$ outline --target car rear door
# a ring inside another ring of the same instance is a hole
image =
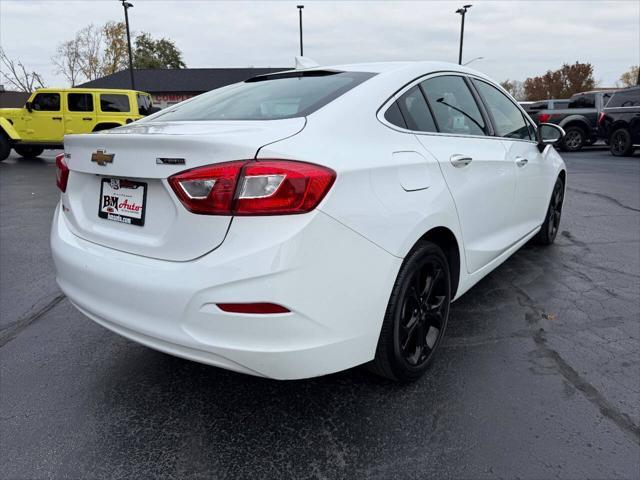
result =
[[[492,121],[495,135],[501,138],[507,152],[507,160],[513,163],[516,168],[516,194],[513,225],[517,239],[522,238],[540,226],[544,219],[554,181],[554,168],[552,163],[545,158],[549,150],[539,151],[535,137],[535,129],[527,120],[521,109],[506,95],[497,88],[484,80],[473,79],[473,83],[481,98]]]
[[[94,96],[92,93],[84,92],[70,92],[66,94],[66,104],[67,106],[64,120],[65,126],[65,134],[69,134],[88,133],[92,131],[95,125],[96,119]]]
[[[515,165],[506,159],[506,151],[502,142],[490,136],[491,128],[464,75],[443,74],[430,77],[420,83],[420,87],[427,100],[436,124],[438,133],[418,133],[418,138],[425,148],[437,159],[456,206],[462,232],[468,269],[470,273],[478,270],[496,258],[513,244],[516,238],[513,228],[513,205],[515,198]]]

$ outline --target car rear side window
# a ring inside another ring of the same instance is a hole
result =
[[[418,86],[414,86],[401,96],[397,101],[401,112],[406,121],[407,129],[424,132],[436,132],[437,129],[431,113],[423,94]]]
[[[634,90],[616,92],[605,107],[609,108],[636,107],[640,107],[640,89],[632,89]]]
[[[319,70],[287,72],[262,76],[208,92],[190,101],[167,110],[154,119],[163,121],[224,120],[268,120],[301,117],[310,114],[334,100],[376,74],[365,72],[351,72]]]
[[[580,108],[596,108],[595,101],[595,94],[582,94],[577,96],[570,99],[568,106],[569,109]]]
[[[68,110],[72,112],[89,112],[93,111],[93,95],[88,93],[69,93],[67,98],[68,106]]]
[[[493,120],[496,135],[507,138],[531,140],[530,134],[528,126],[520,109],[504,94],[494,87],[483,81],[473,79],[473,82],[480,94]]]
[[[474,135],[486,135],[486,126],[477,104],[463,77],[450,75],[431,78],[421,83],[434,114],[440,132],[444,133]]]
[[[399,127],[407,129],[407,125],[397,103],[398,102],[394,102],[387,110],[384,115],[385,119],[390,123]]]
[[[38,93],[34,98],[31,104],[32,109],[36,111],[60,111],[60,95],[57,93]]]
[[[130,112],[130,106],[129,99],[127,95],[119,94],[100,94],[100,108],[102,112]]]

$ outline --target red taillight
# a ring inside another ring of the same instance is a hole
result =
[[[598,119],[597,124],[598,125],[602,124],[606,115],[604,112],[600,112]]]
[[[64,158],[64,153],[58,154],[55,159],[56,169],[56,185],[63,193],[66,192],[67,185],[69,174],[69,169]]]
[[[549,121],[552,117],[552,114],[544,113],[542,113],[538,115],[538,119],[539,123],[545,123]]]
[[[218,303],[217,306],[223,311],[232,313],[255,314],[274,314],[289,313],[290,310],[280,305],[271,303]]]
[[[314,209],[324,197],[334,182],[336,175],[333,170],[317,165],[299,161],[266,159],[257,161],[253,160],[229,162],[192,169],[172,176],[168,180],[175,193],[188,210],[194,213],[212,215],[278,215],[306,213]]]

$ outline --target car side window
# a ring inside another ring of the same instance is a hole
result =
[[[390,123],[396,126],[407,129],[407,126],[398,105],[395,101],[387,110],[384,115],[385,119]]]
[[[67,99],[68,106],[68,110],[72,112],[92,112],[94,108],[93,103],[93,95],[89,93],[69,93]]]
[[[635,89],[633,90],[616,92],[606,106],[608,108],[632,107],[636,106],[640,106],[640,89]]]
[[[496,88],[489,84],[483,81],[473,79],[474,84],[478,90],[493,120],[495,132],[497,136],[508,138],[531,140],[529,127],[520,109],[505,95]]]
[[[127,95],[117,94],[100,94],[100,108],[102,112],[130,112],[130,106],[129,99]]]
[[[429,108],[423,94],[418,86],[414,86],[402,95],[397,101],[400,110],[406,122],[408,129],[423,132],[437,132],[437,128],[434,121]]]
[[[486,126],[477,104],[463,77],[450,75],[436,77],[423,81],[421,85],[425,92],[430,106],[433,111],[440,132],[445,133],[469,135],[486,135]]]
[[[57,93],[38,93],[34,98],[31,105],[32,109],[36,111],[60,111],[60,95]]]

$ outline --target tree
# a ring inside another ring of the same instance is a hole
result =
[[[640,85],[640,66],[637,65],[630,67],[630,70],[622,74],[619,80],[623,87],[628,87],[638,85]]]
[[[79,42],[76,37],[75,39],[60,43],[57,48],[55,57],[50,58],[56,67],[56,73],[62,74],[70,83],[72,87],[76,85],[77,81],[81,74]]]
[[[500,83],[500,84],[507,92],[517,100],[520,101],[524,99],[524,95],[523,82],[516,80],[510,80],[508,79]]]
[[[548,70],[544,75],[535,77],[527,78],[524,82],[524,95],[527,100],[540,100],[552,98],[567,98],[576,93],[593,89],[596,85],[593,75],[593,66],[589,63],[581,63],[577,62],[573,64],[565,64],[559,69],[554,71]]]
[[[44,87],[44,83],[40,74],[39,74],[34,71],[29,72],[22,62],[13,60],[9,58],[0,46],[0,63],[3,67],[1,72],[4,79],[20,91],[27,92],[32,92],[36,88]]]
[[[126,26],[124,22],[115,22],[111,21],[106,23],[102,28],[105,43],[102,58],[101,75],[109,75],[128,68],[128,53],[126,33]]]
[[[155,41],[148,33],[143,32],[137,36],[135,40],[134,67],[140,69],[168,69],[172,68],[177,69],[186,67],[180,51],[171,40],[164,38]]]

